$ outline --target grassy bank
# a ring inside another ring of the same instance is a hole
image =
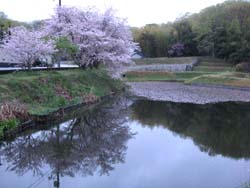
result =
[[[221,73],[208,75],[202,75],[189,80],[186,80],[185,83],[188,84],[212,84],[228,86],[239,87],[250,87],[250,74],[244,73],[229,72],[225,73]]]
[[[29,72],[22,72],[0,75],[0,106],[6,115],[9,113],[5,112],[12,108],[17,110],[8,117],[15,117],[14,115],[19,113],[22,111],[27,111],[27,114],[36,115],[45,115],[61,108],[64,108],[69,106],[86,102],[95,102],[101,97],[122,89],[123,85],[120,81],[112,79],[104,70],[82,70],[51,71]],[[7,124],[9,120],[14,121],[13,118],[7,118]],[[1,124],[3,128],[3,120]],[[13,126],[10,121],[11,126]]]
[[[205,74],[202,72],[179,72],[175,73],[171,72],[165,72],[147,71],[142,72],[136,71],[126,72],[126,80],[130,82],[149,81],[175,81],[184,82],[187,80],[195,78]],[[209,74],[213,74],[211,73],[206,73]]]

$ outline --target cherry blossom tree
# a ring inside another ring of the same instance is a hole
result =
[[[102,14],[92,9],[81,10],[73,7],[59,7],[56,9],[56,13],[46,24],[45,33],[52,35],[56,37],[67,37],[73,44],[77,45],[78,49],[74,59],[76,64],[82,67],[96,67],[100,64],[105,64],[114,66],[122,64],[131,63],[131,57],[133,53],[137,46],[133,41],[131,32],[125,21],[115,16],[114,11],[110,9]]]
[[[54,43],[53,41],[49,40],[45,40],[43,33],[43,32],[29,30],[26,28],[22,26],[18,27],[16,27],[11,29],[11,37],[10,35],[2,46],[4,51],[10,55],[21,67],[28,67],[30,70],[34,62],[38,59],[42,58],[46,58],[51,55],[55,52]]]

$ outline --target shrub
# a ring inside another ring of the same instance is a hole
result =
[[[19,122],[17,119],[9,119],[11,120],[1,121],[0,122],[0,138],[4,136],[5,132],[13,129],[18,126]]]
[[[7,121],[13,119],[20,119],[22,120],[27,119],[28,115],[26,108],[22,105],[16,102],[12,102],[14,103],[5,103],[1,105],[0,106],[0,121]]]
[[[250,62],[242,62],[244,63],[240,63],[236,65],[236,71],[241,72],[250,72]]]

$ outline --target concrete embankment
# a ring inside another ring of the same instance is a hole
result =
[[[189,63],[173,64],[159,64],[143,65],[139,65],[128,67],[127,71],[158,71],[175,72],[179,72],[192,71],[195,65],[196,66],[199,62],[199,60],[198,59],[194,59],[193,61]]]

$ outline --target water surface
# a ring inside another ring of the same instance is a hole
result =
[[[1,142],[0,151],[0,176],[1,188],[39,187],[44,188],[58,187],[65,188],[72,187],[76,188],[89,187],[95,188],[100,187],[111,187],[126,188],[131,187],[152,188],[178,187],[193,188],[227,188],[250,187],[250,105],[246,103],[227,103],[203,105],[183,104],[142,100],[133,101],[121,97],[88,111],[78,111],[65,118],[56,122],[49,122],[45,125],[43,130],[31,130],[21,134],[14,139]]]

